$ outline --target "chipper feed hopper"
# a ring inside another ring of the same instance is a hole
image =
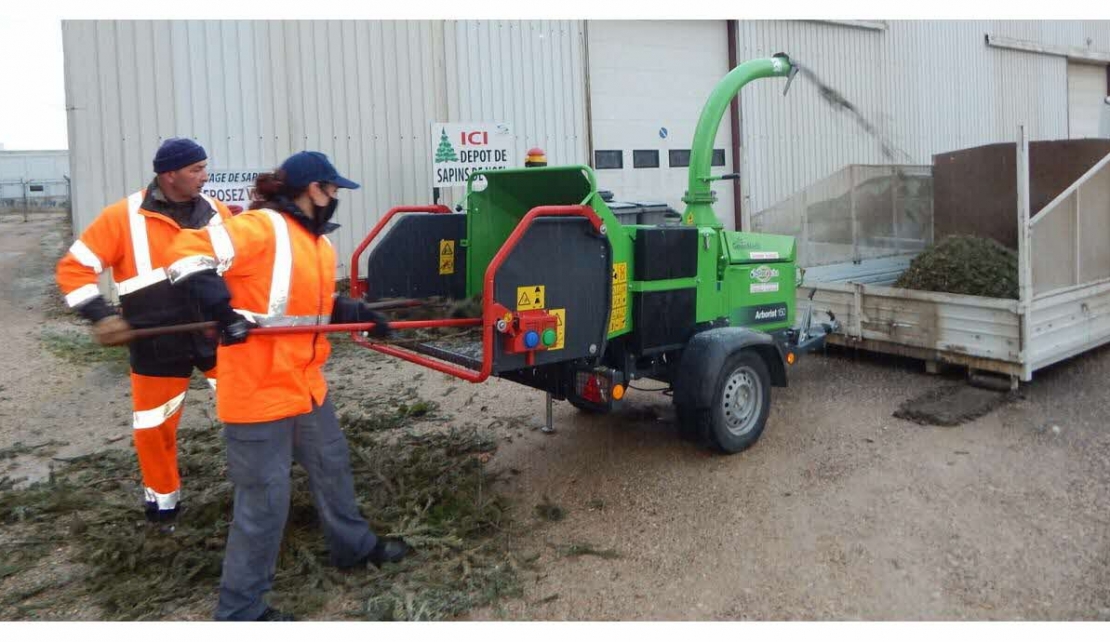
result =
[[[717,85],[701,114],[692,147],[686,206],[681,222],[658,225],[622,225],[600,196],[594,172],[587,166],[558,166],[479,172],[469,179],[463,214],[440,205],[395,208],[385,215],[352,256],[352,292],[370,301],[440,297],[460,300],[481,297],[481,318],[445,321],[453,326],[474,325],[473,335],[468,339],[430,340],[400,346],[355,339],[369,347],[476,383],[495,376],[540,389],[587,412],[605,413],[619,405],[630,382],[643,378],[664,382],[674,401],[681,434],[726,452],[735,453],[753,444],[763,432],[770,405],[771,387],[787,385],[787,371],[798,355],[823,344],[830,327],[795,327],[795,242],[792,237],[725,231],[713,211],[712,182],[729,176],[711,176],[712,141],[729,102],[750,80],[796,73],[785,53],[773,57],[749,61],[735,68]]]

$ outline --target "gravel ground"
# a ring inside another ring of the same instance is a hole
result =
[[[791,387],[774,390],[769,426],[757,446],[735,457],[714,454],[676,438],[669,399],[658,393],[633,391],[624,410],[609,417],[583,416],[563,402],[555,406],[556,433],[548,436],[535,429],[543,415],[542,394],[500,380],[477,386],[348,347],[340,350],[328,369],[334,398],[342,409],[370,395],[395,395],[409,389],[441,406],[429,428],[468,423],[491,427],[503,441],[489,465],[518,471],[504,490],[514,501],[518,519],[534,526],[517,544],[523,552],[539,553],[539,574],[528,579],[524,596],[470,614],[471,619],[638,620],[827,619],[908,620],[989,619],[1110,619],[1110,412],[1105,385],[1110,378],[1110,349],[1104,348],[1038,373],[1016,400],[959,427],[925,427],[891,417],[902,402],[935,387],[953,385],[952,378],[925,375],[919,362],[837,353],[805,359],[791,372]],[[27,224],[16,218],[0,219],[0,341],[5,347],[5,368],[0,369],[0,447],[66,442],[0,462],[0,475],[40,478],[47,474],[50,458],[130,445],[128,388],[124,374],[113,364],[73,365],[45,351],[39,337],[47,330],[71,328],[73,321],[58,317],[56,300],[48,298],[55,258],[66,245],[63,219],[39,215]],[[185,405],[184,426],[213,426],[211,393],[194,389]],[[20,590],[20,583],[80,569],[53,558],[32,576],[0,579],[0,595]],[[546,501],[565,509],[564,520],[537,523],[532,507]],[[60,618],[96,618],[96,611],[70,604],[53,615]],[[206,605],[183,605],[180,618],[207,618]],[[608,555],[565,555],[576,544]]]

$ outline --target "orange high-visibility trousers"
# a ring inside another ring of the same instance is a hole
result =
[[[177,430],[190,379],[186,377],[167,377],[142,375],[131,372],[131,380],[133,415],[133,437],[143,481],[148,510],[168,511],[176,509],[180,498],[181,485],[177,461]],[[210,385],[214,390],[216,386],[216,367],[204,372]]]

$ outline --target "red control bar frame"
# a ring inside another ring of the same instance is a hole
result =
[[[538,206],[527,212],[492,259],[485,272],[483,292],[483,319],[442,319],[416,322],[423,325],[406,327],[459,327],[481,325],[483,330],[482,337],[482,359],[480,368],[476,370],[462,367],[400,347],[368,341],[358,332],[352,332],[352,340],[364,347],[475,383],[483,382],[491,375],[493,366],[494,338],[496,322],[509,313],[508,309],[493,300],[496,274],[536,218],[552,216],[581,216],[587,218],[597,233],[602,235],[604,225],[600,217],[591,207],[584,205],[563,205],[559,206]],[[401,213],[450,213],[449,209],[441,205],[424,206],[404,206],[391,209],[371,231],[358,247],[352,257],[351,267],[352,271],[351,286],[352,295],[360,298],[364,292],[357,280],[358,259],[391,218]],[[402,324],[415,322],[399,322],[390,326],[399,329],[406,329]]]
[[[249,330],[250,335],[310,334],[343,332],[358,333],[373,330],[377,324],[371,322],[361,323],[328,324],[301,326],[282,326],[254,327]],[[394,330],[404,330],[443,327],[473,327],[481,324],[482,318],[466,318],[464,319],[444,319],[405,321],[391,322],[390,327]]]
[[[427,205],[425,206],[400,206],[390,209],[378,222],[353,253],[351,264],[350,285],[350,296],[360,300],[366,293],[367,289],[358,278],[358,261],[361,255],[395,215],[410,213],[429,213],[448,214],[452,212],[446,205]]]

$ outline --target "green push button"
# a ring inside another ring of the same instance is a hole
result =
[[[544,345],[549,347],[555,344],[557,339],[557,335],[555,330],[551,329],[548,329],[543,332],[542,339]]]

